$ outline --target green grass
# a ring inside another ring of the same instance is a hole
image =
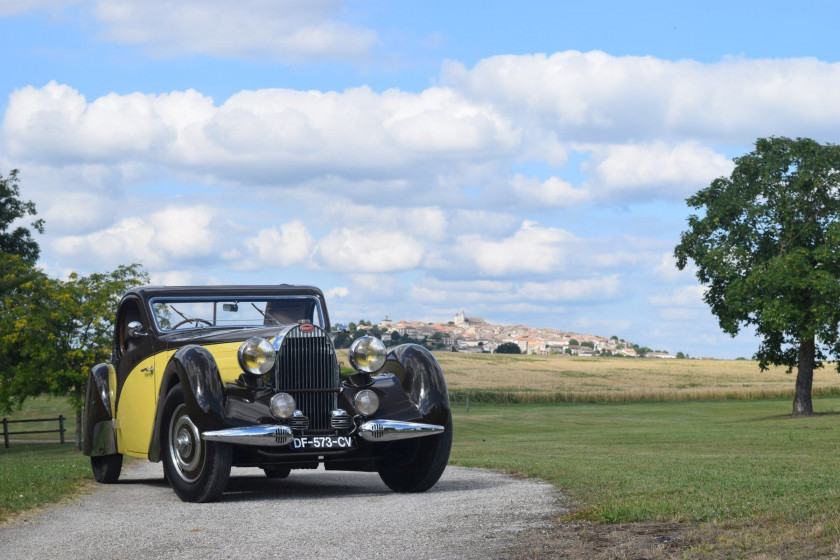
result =
[[[459,407],[455,409],[455,440],[451,461],[460,465],[498,469],[544,479],[559,487],[577,503],[569,517],[610,523],[645,521],[733,521],[760,518],[786,523],[815,522],[840,527],[840,415],[840,398],[816,399],[814,408],[827,413],[804,419],[790,419],[790,400],[637,403],[629,404],[552,404],[506,405],[474,404],[467,414]]]
[[[0,443],[0,523],[18,512],[56,502],[78,490],[81,482],[92,478],[89,458],[74,450],[75,430],[75,415],[72,408],[64,398],[40,397],[26,401],[22,409],[3,416],[11,420],[39,418],[57,418],[59,414],[65,415],[65,444],[59,444],[59,433],[13,435],[9,450]],[[46,423],[13,424],[9,426],[10,431],[58,429],[58,421]]]
[[[78,490],[80,482],[92,478],[89,458],[74,450],[73,444],[43,443],[24,443],[11,446],[8,450],[0,446],[0,523],[14,513],[56,502]]]

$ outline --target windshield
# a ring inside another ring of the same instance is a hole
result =
[[[296,323],[311,323],[323,328],[323,317],[318,298],[297,295],[296,297],[256,298],[156,298],[151,301],[151,308],[158,330],[168,332],[202,328],[258,327]]]

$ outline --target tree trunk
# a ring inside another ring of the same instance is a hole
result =
[[[82,448],[81,442],[82,434],[82,413],[81,409],[77,409],[75,414],[76,420],[76,428],[75,449],[79,452]]]
[[[798,369],[792,415],[796,417],[812,415],[814,413],[812,405],[812,386],[815,357],[815,341],[813,337],[809,339],[804,339],[800,341],[798,361]]]

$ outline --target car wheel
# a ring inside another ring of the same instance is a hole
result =
[[[177,385],[168,394],[164,402],[161,449],[163,453],[164,473],[174,491],[185,502],[208,502],[217,499],[226,487],[231,469],[232,451],[229,445],[216,442],[207,442],[201,439],[199,430],[188,415],[181,386]]]
[[[447,423],[443,434],[418,438],[395,443],[390,448],[380,463],[379,474],[384,483],[395,492],[424,492],[433,486],[441,477],[448,461],[452,443],[452,425],[451,418]]]
[[[90,457],[93,474],[96,481],[100,483],[109,484],[116,483],[120,475],[123,458],[122,454],[112,454],[101,456],[92,456]]]
[[[272,467],[270,468],[263,468],[264,471],[267,478],[274,479],[280,479],[287,478],[291,471],[291,467]]]

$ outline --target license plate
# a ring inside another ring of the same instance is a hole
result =
[[[334,450],[351,448],[355,447],[355,439],[351,436],[307,436],[305,437],[294,437],[292,443],[292,448],[310,450],[310,449],[325,450],[333,449]]]

